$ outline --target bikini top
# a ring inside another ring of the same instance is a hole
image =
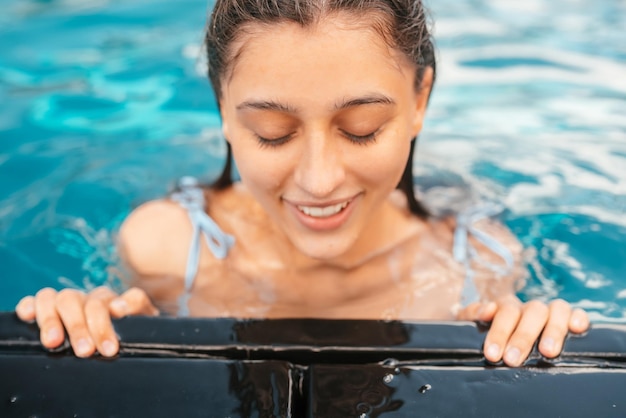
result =
[[[514,264],[513,256],[508,248],[491,236],[476,228],[474,224],[479,221],[501,213],[504,207],[489,202],[463,210],[458,214],[452,249],[454,259],[464,266],[465,272],[464,283],[460,303],[463,307],[480,300],[480,296],[474,281],[475,272],[471,267],[472,261],[476,261],[503,276],[510,272]],[[180,298],[178,316],[189,316],[188,304],[195,277],[198,269],[200,256],[200,236],[203,236],[208,247],[217,259],[224,259],[235,242],[234,237],[222,231],[206,212],[206,204],[203,193],[196,178],[190,177],[182,177],[178,183],[178,190],[169,197],[187,211],[193,230],[192,240],[186,266],[184,281],[184,291]],[[482,259],[470,241],[471,236],[505,261],[505,266],[493,264]]]
[[[223,232],[206,212],[206,205],[203,192],[196,178],[190,177],[182,177],[178,183],[178,190],[171,194],[170,198],[186,210],[191,223],[193,231],[190,249],[187,260],[184,281],[184,291],[180,298],[178,305],[178,316],[184,317],[189,315],[188,305],[194,280],[199,266],[200,254],[200,236],[203,236],[208,247],[217,259],[224,259],[235,242],[234,237]]]

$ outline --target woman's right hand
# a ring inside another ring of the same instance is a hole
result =
[[[111,357],[117,354],[119,350],[119,342],[112,325],[111,317],[118,318],[128,315],[157,315],[158,311],[144,291],[138,288],[132,288],[120,295],[105,287],[99,287],[86,294],[80,290],[68,289],[57,291],[51,288],[45,288],[41,290],[34,296],[28,296],[23,298],[16,307],[16,313],[21,320],[29,322],[36,321],[40,330],[40,338],[43,345],[47,348],[52,349],[60,346],[64,342],[66,329],[72,347],[77,357],[88,357],[94,354],[96,350],[105,357]]]

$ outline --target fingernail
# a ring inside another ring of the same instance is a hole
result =
[[[490,345],[489,345],[485,353],[487,358],[493,361],[497,361],[499,358],[500,353],[500,349],[498,345],[496,344],[492,344]]]
[[[119,313],[124,313],[127,311],[128,307],[127,302],[123,299],[116,299],[111,302],[111,307]]]
[[[102,344],[102,352],[101,354],[107,357],[111,357],[115,355],[116,353],[116,348],[115,343],[109,340],[105,340]]]
[[[505,362],[509,365],[518,365],[518,364],[520,357],[520,352],[518,348],[512,347],[507,350],[505,356]]]
[[[59,329],[57,328],[52,328],[46,332],[46,338],[47,342],[50,342],[57,341],[62,338],[61,337],[61,333]]]
[[[83,338],[78,341],[76,345],[75,354],[80,357],[84,357],[88,355],[91,350],[91,345],[90,343],[87,339]]]
[[[549,337],[542,339],[540,345],[540,350],[544,355],[547,354],[553,354],[555,350],[555,342],[553,338]]]
[[[582,328],[582,324],[583,326],[581,319],[577,317],[576,317],[572,319],[572,326],[577,329]]]

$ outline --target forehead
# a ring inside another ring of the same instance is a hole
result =
[[[352,65],[356,73],[375,67],[388,72],[393,71],[404,76],[408,67],[411,77],[415,67],[404,54],[392,46],[388,36],[384,18],[374,13],[353,13],[341,12],[327,15],[308,25],[303,26],[295,22],[287,21],[275,23],[249,23],[239,28],[238,35],[230,49],[230,61],[222,80],[226,85],[239,75],[249,74],[251,70],[258,71],[259,76],[270,66],[272,71],[277,72],[288,66],[299,67],[300,71],[307,69],[319,69],[330,66]]]

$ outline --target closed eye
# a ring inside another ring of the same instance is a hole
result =
[[[284,144],[290,140],[292,138],[293,134],[289,134],[281,137],[275,138],[265,138],[255,134],[256,137],[260,146],[263,147],[277,147]]]
[[[356,135],[341,129],[342,134],[348,139],[352,142],[361,145],[365,145],[372,142],[375,142],[377,134],[378,134],[378,130],[365,135]]]

